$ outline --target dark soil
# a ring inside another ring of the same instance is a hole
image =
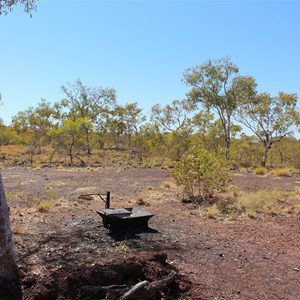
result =
[[[34,169],[17,167],[2,170],[3,179],[10,208],[17,262],[20,268],[24,299],[117,299],[136,284],[145,280],[153,283],[164,279],[173,271],[177,271],[174,282],[166,289],[158,291],[149,299],[300,299],[300,256],[299,252],[300,240],[300,216],[291,214],[230,221],[212,220],[201,217],[196,206],[189,204],[182,204],[177,189],[168,176],[168,171],[158,168],[142,168],[120,169],[116,168],[92,169],[64,169],[46,168]],[[111,207],[136,207],[155,214],[150,220],[148,229],[113,231],[104,227],[101,219],[95,211],[105,207],[103,201],[94,196],[91,200],[78,198],[83,194],[105,192],[111,191]],[[233,184],[244,190],[263,189],[293,190],[300,187],[300,179],[298,175],[278,179],[270,177],[258,177],[250,173],[240,173],[233,177]],[[37,211],[37,203],[42,200],[56,202],[49,212]],[[147,299],[141,290],[142,296],[136,299]],[[112,286],[118,287],[106,289]]]

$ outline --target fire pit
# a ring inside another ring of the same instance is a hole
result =
[[[124,227],[128,228],[129,227],[148,227],[148,223],[149,219],[153,217],[153,214],[134,208],[110,208],[106,209],[103,209],[96,212],[102,217],[103,223],[106,228],[119,227],[119,228]]]
[[[153,217],[153,214],[149,213],[145,211],[134,208],[110,208],[110,191],[105,194],[101,193],[95,194],[87,194],[79,196],[85,198],[83,197],[98,196],[105,204],[105,209],[103,209],[96,211],[101,217],[103,221],[104,226],[107,228],[115,228],[144,227],[148,227],[148,223],[149,219]],[[106,199],[103,198],[104,195],[106,195]]]

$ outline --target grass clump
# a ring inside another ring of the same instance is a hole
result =
[[[171,182],[165,181],[163,183],[163,187],[167,189],[170,189],[171,187]]]
[[[48,200],[41,200],[37,199],[36,201],[35,199],[36,205],[36,207],[37,211],[42,212],[49,212],[53,206],[54,207],[56,205],[56,201]]]
[[[215,204],[211,206],[207,209],[206,214],[206,216],[210,219],[216,219],[220,217],[221,217],[222,213],[221,212],[218,208],[216,204]]]
[[[140,206],[150,206],[150,205],[146,200],[145,202],[144,196],[140,195],[138,195],[136,199],[136,204]]]
[[[255,214],[259,213],[264,214],[274,214],[279,209],[278,205],[285,197],[284,193],[279,191],[267,191],[263,190],[261,191],[252,191],[245,193],[240,194],[236,199],[235,205],[234,205],[237,212],[242,213],[251,218],[255,216]]]
[[[273,169],[271,173],[273,176],[280,177],[288,177],[292,176],[292,170],[289,168],[279,168],[277,169]]]
[[[299,192],[287,192],[275,190],[272,191],[268,190],[255,190],[247,192],[241,192],[237,193],[235,190],[228,194],[219,196],[216,202],[205,208],[205,215],[211,219],[227,219],[233,221],[244,217],[252,219],[260,215],[260,216],[267,215],[272,216],[280,214],[300,214],[300,196]]]
[[[254,172],[255,175],[259,175],[262,176],[266,175],[268,171],[266,167],[256,167],[253,172]]]
[[[47,194],[47,199],[36,199],[34,200],[35,204],[36,210],[40,212],[49,212],[53,207],[58,205],[58,201],[56,198],[56,193],[52,192]]]

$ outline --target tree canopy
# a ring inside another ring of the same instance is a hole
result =
[[[189,99],[197,103],[201,103],[206,109],[215,111],[220,119],[222,124],[227,151],[226,156],[228,157],[231,144],[231,133],[232,117],[239,104],[245,101],[247,102],[255,93],[256,84],[254,78],[250,76],[243,76],[239,75],[239,69],[235,64],[231,62],[230,58],[226,57],[218,60],[209,60],[201,65],[186,70],[184,74],[184,80],[187,85],[192,87],[191,91],[188,94]]]
[[[238,109],[235,115],[235,119],[253,132],[262,143],[264,148],[264,154],[262,162],[262,166],[266,166],[269,151],[274,143],[278,143],[285,137],[292,133],[291,129],[293,125],[299,124],[300,116],[296,109],[298,96],[294,94],[279,92],[278,96],[273,97],[268,93],[261,93],[257,95],[253,101],[244,102]]]

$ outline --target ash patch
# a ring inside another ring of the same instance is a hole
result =
[[[94,219],[82,219],[80,220],[74,220],[65,224],[65,226],[76,227],[74,226],[85,225],[93,225],[99,222]]]

